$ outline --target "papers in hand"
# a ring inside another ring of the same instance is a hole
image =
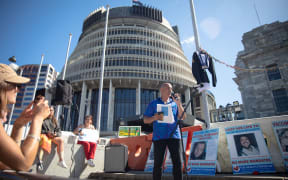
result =
[[[99,138],[99,134],[97,130],[89,129],[87,129],[83,128],[81,132],[83,133],[83,135],[79,135],[78,141],[94,142],[96,143]]]
[[[158,120],[158,123],[170,123],[170,124],[175,122],[172,110],[171,104],[163,105],[165,104],[157,104],[157,112],[163,112],[163,122],[162,120]]]

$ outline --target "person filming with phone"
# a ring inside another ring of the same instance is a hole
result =
[[[172,159],[173,165],[173,172],[174,180],[182,179],[183,176],[182,171],[182,166],[181,151],[182,153],[181,144],[181,135],[180,130],[178,124],[179,119],[184,111],[183,120],[187,117],[182,106],[180,96],[179,94],[175,94],[171,97],[172,91],[172,85],[169,83],[163,83],[160,88],[161,97],[151,102],[148,106],[144,114],[144,123],[147,124],[153,123],[153,138],[152,138],[154,145],[154,158],[153,179],[157,180],[161,179],[162,175],[162,166],[164,158],[166,147],[168,147]]]

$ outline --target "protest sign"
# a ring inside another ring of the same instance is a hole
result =
[[[232,166],[233,174],[251,174],[256,172],[259,173],[268,173],[275,172],[274,166],[273,166],[270,155],[269,153],[262,133],[259,124],[248,124],[250,125],[245,125],[229,127],[225,128],[226,136],[228,144],[228,149],[229,149]]]
[[[218,145],[219,129],[217,128],[218,129],[213,129],[207,130],[197,131],[193,133],[191,150],[190,153],[188,161],[188,168],[187,172],[188,174],[199,175],[215,175],[216,169],[217,153]]]
[[[99,134],[98,131],[93,129],[89,129],[83,128],[81,131],[82,134],[83,132],[83,135],[80,135],[78,139],[78,141],[94,142],[96,143],[99,138]]]
[[[282,155],[284,162],[284,166],[285,164],[286,171],[288,171],[288,120],[283,120],[281,121],[276,121],[272,122],[272,124],[277,141],[278,145]]]
[[[140,136],[141,134],[141,126],[119,126],[118,137],[127,137]]]

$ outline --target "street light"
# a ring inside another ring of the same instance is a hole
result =
[[[13,56],[8,59],[8,60],[13,63],[16,63],[16,60],[15,56]]]
[[[13,56],[8,59],[11,63],[8,65],[15,71],[16,71],[20,68],[19,67],[16,63],[16,59],[15,56]]]

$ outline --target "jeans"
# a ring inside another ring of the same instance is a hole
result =
[[[175,139],[169,138],[171,139],[165,139],[161,140],[153,141],[154,145],[154,161],[153,176],[153,180],[161,180],[162,174],[162,166],[163,164],[166,147],[168,146],[169,152],[170,152],[173,165],[173,174],[174,180],[182,180],[183,175],[182,172],[182,160],[181,156],[182,152],[181,141],[180,139]]]

